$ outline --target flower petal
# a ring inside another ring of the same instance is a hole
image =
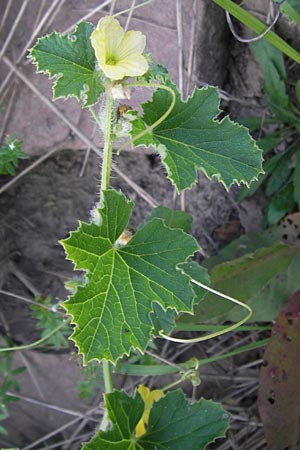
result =
[[[101,31],[105,34],[106,48],[106,52],[110,55],[114,55],[117,53],[125,32],[118,21],[111,16],[107,16],[98,21],[97,30]]]
[[[119,65],[112,65],[104,64],[100,66],[106,77],[112,80],[119,80],[123,79],[126,75],[126,74],[123,67],[119,67]]]
[[[121,60],[126,58],[132,54],[135,53],[142,53],[144,50],[146,43],[146,39],[144,35],[139,31],[129,31],[124,34],[122,41],[120,43],[118,50],[118,55]]]
[[[146,59],[143,55],[135,53],[118,62],[116,66],[117,67],[124,72],[124,76],[139,76],[143,75],[147,72],[148,68],[148,63]]]
[[[105,64],[106,58],[106,42],[104,33],[101,31],[96,29],[92,32],[91,37],[91,42],[92,46],[94,49],[97,60],[100,65]]]
[[[105,64],[109,58],[118,59],[118,49],[125,33],[119,22],[111,16],[106,16],[99,21],[96,29],[92,32],[91,37],[91,42],[95,52],[99,64]]]

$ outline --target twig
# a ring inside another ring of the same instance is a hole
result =
[[[55,444],[51,445],[47,445],[47,450],[56,449],[54,448],[65,449],[71,449],[70,444],[71,444],[76,441],[80,440],[81,442],[85,442],[91,438],[92,438],[94,434],[93,430],[92,432],[88,432],[80,435],[78,437],[77,435],[71,438],[71,437],[66,439],[62,441],[56,442]],[[78,427],[79,428],[81,427],[81,423]],[[78,448],[80,447],[75,447]]]
[[[33,295],[34,297],[39,296],[40,296],[40,292],[39,291],[31,282],[24,273],[17,268],[14,263],[10,262],[9,265],[9,270]]]
[[[51,307],[49,307],[43,304],[27,298],[11,292],[4,290],[0,289],[0,294],[7,295],[22,301],[39,306],[42,308],[49,310],[47,311],[52,311]]]
[[[179,89],[183,97],[185,94],[183,91],[183,66],[184,62],[183,51],[183,37],[182,16],[182,4],[181,0],[176,0],[176,13],[177,31],[178,53],[178,69],[179,85]]]
[[[124,29],[126,31],[128,30],[129,24],[133,14],[133,12],[135,8],[136,0],[132,0],[132,2],[128,16],[126,22]]]
[[[93,16],[93,15],[101,10],[112,2],[112,0],[106,0],[105,2],[93,9],[88,13],[79,19],[82,21],[86,20]],[[76,24],[77,23],[73,23],[72,25],[68,27],[64,32],[63,30],[63,34],[71,32],[75,28]]]
[[[48,158],[53,154],[59,150],[61,150],[61,144],[59,144],[43,155],[35,161],[29,166],[21,172],[12,178],[10,181],[0,188],[0,195],[8,189],[20,179]]]
[[[179,370],[182,370],[182,367],[180,365],[173,363],[166,359],[158,355],[147,350],[145,350],[145,353],[154,358],[155,358],[161,362],[163,362],[163,363],[171,366],[174,367]]]
[[[43,392],[38,381],[33,372],[30,364],[28,361],[26,356],[21,352],[20,351],[19,356],[23,363],[26,367],[28,373],[38,393],[42,400],[46,400]]]
[[[82,419],[82,417],[76,417],[76,418],[69,422],[65,424],[51,432],[38,439],[32,443],[22,449],[23,450],[29,450],[37,446],[38,444],[43,443],[52,437],[65,430],[73,425],[74,425]]]
[[[15,64],[19,64],[24,55],[31,45],[33,41],[37,36],[40,32],[45,24],[49,25],[50,20],[49,19],[53,11],[57,13],[58,13],[57,7],[58,3],[62,0],[54,0],[52,4],[50,6],[46,13],[38,23],[37,27],[36,28],[34,27],[33,31],[29,39],[26,43],[26,44],[23,48]]]
[[[188,60],[187,81],[187,87],[186,92],[187,96],[190,92],[190,89],[193,71],[194,67],[195,55],[196,44],[195,46],[196,30],[196,29],[198,13],[198,0],[194,0],[193,5],[193,9],[192,7],[193,14],[191,26],[191,35],[190,40],[189,55]]]
[[[44,407],[51,410],[55,410],[55,411],[69,415],[74,416],[81,419],[83,418],[87,418],[92,421],[97,422],[98,422],[98,420],[94,418],[89,416],[93,413],[98,409],[99,409],[98,406],[89,411],[85,413],[84,413],[55,405],[48,402],[41,401],[30,397],[24,396],[19,393],[15,393],[7,391],[7,395],[17,397],[21,400],[25,401],[29,403]]]
[[[29,1],[30,0],[24,0],[24,1],[21,7],[17,16],[14,21],[12,26],[6,38],[1,50],[0,51],[0,62],[2,58],[13,36],[15,31],[19,24],[25,10]]]
[[[10,10],[12,4],[12,0],[8,0],[6,5],[5,10],[2,17],[0,25],[0,31],[1,31],[3,27]]]
[[[135,6],[135,9],[137,9],[141,7],[143,7],[155,1],[156,0],[147,0]],[[130,11],[131,8],[127,8],[129,9],[126,9],[114,14],[114,17],[116,17],[124,14]],[[116,0],[114,0],[113,6],[115,6]],[[112,15],[112,12],[109,13]]]
[[[0,143],[2,139],[10,116],[11,111],[14,101],[17,87],[15,83],[13,83],[13,87],[12,87],[8,105],[6,109],[5,114],[1,128],[0,133]]]

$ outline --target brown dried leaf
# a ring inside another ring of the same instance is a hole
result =
[[[264,362],[260,373],[258,403],[259,410],[269,450],[298,450],[300,447],[300,389],[299,385],[300,379],[300,291],[297,291],[287,302],[274,323],[270,340],[264,355]]]

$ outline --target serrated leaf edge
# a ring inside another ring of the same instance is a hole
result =
[[[86,102],[84,100],[89,89],[86,84],[83,85],[80,96],[78,96],[75,94],[69,94],[66,96],[61,95],[56,97],[55,90],[58,82],[61,77],[63,77],[63,73],[54,73],[52,76],[49,69],[44,70],[39,68],[39,63],[37,59],[32,55],[32,52],[39,43],[45,40],[51,38],[54,34],[60,38],[65,38],[65,37],[69,38],[75,35],[77,31],[80,24],[85,23],[95,26],[91,23],[86,21],[83,22],[79,22],[76,26],[72,32],[64,34],[59,32],[54,31],[44,36],[38,38],[34,46],[28,49],[28,53],[27,57],[36,67],[36,74],[40,74],[39,73],[47,75],[49,80],[54,80],[52,87],[53,100],[63,99],[66,100],[69,98],[75,97],[79,102],[82,101],[84,107]],[[93,106],[93,104],[89,104],[88,107]]]
[[[83,361],[83,365],[86,366],[90,362],[95,360],[99,362],[98,358],[87,359],[84,353],[80,349],[76,341],[73,337],[75,333],[76,329],[78,325],[74,320],[74,315],[68,311],[67,304],[68,300],[71,296],[75,295],[76,291],[69,295],[68,298],[60,304],[64,309],[69,317],[71,317],[71,325],[73,325],[73,332],[68,339],[72,341],[78,350],[78,354],[82,355]],[[193,294],[193,298],[191,304],[191,311],[185,311],[186,314],[193,314],[194,303],[197,296],[195,292],[194,287],[191,281],[191,277],[181,268],[179,266],[189,261],[189,259],[194,255],[190,255],[183,261],[182,261],[175,266],[178,271],[183,275],[189,279],[190,288]],[[74,270],[79,270],[84,272],[84,276],[85,282],[88,282],[88,276],[89,271],[82,269],[77,269],[77,266],[73,259],[68,257],[63,243],[65,239],[58,242],[63,246],[65,253],[65,258],[73,263],[74,267]],[[107,359],[114,365],[116,365],[119,359],[125,356],[129,356],[131,351],[138,350],[142,354],[143,354],[139,348],[132,345],[127,353],[126,350],[119,358],[115,360],[111,359]],[[174,311],[177,315],[179,313],[178,309],[171,306],[164,307],[156,301],[151,302],[154,303],[158,303],[165,313],[169,309]],[[174,229],[167,226],[164,219],[155,217],[146,223],[154,220],[158,220],[163,223],[164,227],[169,230],[174,231]],[[199,244],[197,242],[195,238],[181,229],[178,229],[185,235],[191,238],[193,238],[198,248],[196,249],[194,253],[200,250]],[[149,341],[151,338],[151,336],[155,328],[150,317],[149,318],[152,324],[151,329],[149,336]],[[78,231],[80,227],[83,222],[79,221],[79,225],[76,230],[70,233],[70,238],[73,232],[74,233]],[[126,198],[126,202],[134,205],[132,201]],[[149,317],[152,313],[156,313],[153,309],[149,311]],[[118,195],[122,196],[122,192],[115,191]],[[105,204],[102,208],[99,208],[100,211],[105,208]],[[146,225],[145,221],[142,226]],[[116,251],[118,250],[116,247]],[[146,349],[147,343],[145,347]]]
[[[237,180],[235,177],[228,187],[223,181],[220,173],[214,174],[210,177],[202,166],[198,167],[194,164],[195,174],[195,179],[190,185],[182,189],[178,188],[172,179],[173,173],[165,162],[167,155],[167,147],[159,142],[155,144],[155,136],[153,136],[153,144],[151,144],[157,151],[160,155],[163,163],[167,170],[168,174],[167,178],[169,179],[171,183],[176,189],[178,193],[186,190],[190,190],[197,182],[197,174],[198,170],[201,170],[209,180],[216,179],[225,187],[226,191],[230,190],[231,186],[235,184],[239,186],[243,184],[248,188],[252,182],[257,180],[259,175],[264,173],[263,166],[262,168],[263,158],[261,161],[261,169],[256,176],[255,176],[248,182],[244,180]],[[212,120],[214,123],[222,124],[226,120],[235,127],[243,129],[247,134],[253,144],[253,150],[262,155],[263,151],[259,148],[257,144],[246,127],[238,123],[233,121],[227,116],[220,120],[217,119],[218,115],[223,111],[220,108],[220,97],[218,97],[217,113]],[[172,88],[175,88],[176,96],[185,104],[195,96],[197,91],[201,91],[210,89],[213,91],[218,91],[217,87],[207,85],[202,88],[195,87],[191,95],[188,96],[187,99],[182,99],[176,85],[172,82]],[[145,147],[145,144],[135,144],[136,147]],[[143,116],[139,116],[138,119],[143,120]],[[151,100],[141,105],[142,106],[152,101]],[[148,126],[144,121],[146,127]],[[155,127],[153,131],[155,132]]]

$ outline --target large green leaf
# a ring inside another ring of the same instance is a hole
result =
[[[80,22],[72,35],[63,35],[56,32],[39,39],[36,45],[30,51],[29,55],[37,67],[37,72],[47,73],[51,78],[56,78],[53,91],[55,100],[60,97],[67,98],[74,95],[78,100],[82,100],[85,106],[90,106],[96,103],[99,97],[105,90],[101,80],[102,75],[100,71],[95,71],[95,54],[90,42],[90,36],[94,28],[93,25],[87,22]]]
[[[219,105],[220,101],[216,88],[208,87],[201,89],[195,89],[193,95],[186,101],[182,101],[175,85],[170,84],[176,95],[176,102],[174,108],[165,121],[164,121],[151,132],[139,137],[139,133],[155,123],[171,105],[171,96],[169,92],[161,89],[156,90],[151,101],[143,104],[143,116],[135,118],[132,124],[131,137],[136,145],[153,145],[161,156],[169,177],[179,191],[189,188],[197,181],[197,169],[201,169],[209,178],[216,177],[228,188],[234,183],[244,183],[248,185],[255,179],[262,170],[262,159],[261,152],[249,134],[247,129],[233,122],[227,117],[221,120],[215,120],[220,112]]]
[[[155,217],[159,218],[164,220],[166,225],[171,228],[176,228],[181,229],[187,233],[190,233],[191,229],[192,221],[192,216],[184,211],[176,210],[171,209],[163,206],[159,206],[151,211],[151,215],[148,220],[150,220]]]
[[[83,446],[83,450],[201,450],[205,449],[207,444],[224,435],[229,419],[229,414],[225,412],[219,404],[203,399],[192,404],[186,399],[180,389],[169,393],[158,401],[153,403],[150,413],[147,433],[137,438],[135,434],[135,429],[144,412],[144,403],[139,393],[135,392],[133,399],[124,392],[117,391],[105,396],[105,403],[112,425],[109,431],[97,433],[91,441]]]
[[[194,293],[189,281],[190,277],[177,267],[198,249],[196,241],[181,230],[168,228],[162,219],[154,218],[142,226],[125,246],[122,246],[122,239],[118,239],[125,228],[131,214],[132,202],[127,201],[123,194],[108,189],[104,194],[104,207],[98,211],[101,218],[101,224],[89,223],[80,223],[78,230],[72,233],[63,243],[68,258],[74,261],[75,268],[86,271],[87,285],[78,288],[77,292],[63,304],[69,314],[73,316],[73,321],[76,326],[72,337],[85,361],[106,359],[114,362],[133,348],[143,351],[149,340],[154,327],[149,314],[154,312],[153,303],[158,303],[164,311],[169,308],[179,311],[192,312]]]
[[[232,261],[215,266],[211,273],[211,287],[216,290],[246,303],[253,309],[252,321],[272,321],[276,316],[289,296],[300,288],[300,281],[298,275],[300,268],[300,255],[299,244],[292,247],[278,243],[268,248],[263,248]],[[227,321],[237,321],[245,316],[245,311],[239,306],[214,294],[208,293],[195,309],[194,315],[191,319],[184,314],[184,322],[202,323],[209,320],[215,323],[221,323]]]

